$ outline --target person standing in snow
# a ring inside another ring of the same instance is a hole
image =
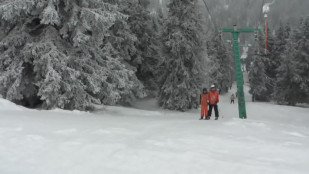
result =
[[[208,92],[206,88],[204,88],[202,94],[200,96],[201,113],[201,117],[200,120],[202,120],[205,116],[205,119],[208,119],[208,102],[209,104],[208,96]]]
[[[234,103],[232,104],[234,104],[235,96],[233,93],[231,96],[231,103],[230,104]]]
[[[218,119],[219,115],[218,109],[218,105],[217,105],[219,101],[219,94],[215,87],[215,85],[211,85],[211,89],[209,93],[208,92],[209,105],[208,118],[209,120],[212,114],[212,109],[214,108],[216,120]]]

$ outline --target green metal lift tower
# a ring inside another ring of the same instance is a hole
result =
[[[227,32],[232,33],[233,38],[234,52],[235,64],[236,68],[237,88],[238,101],[239,113],[239,118],[244,119],[246,119],[247,118],[245,101],[243,85],[243,77],[241,67],[240,54],[239,49],[238,38],[241,32],[242,33],[251,33],[260,31],[260,29],[254,28],[237,28],[237,27],[235,24],[233,28],[224,28],[223,27],[222,32]]]

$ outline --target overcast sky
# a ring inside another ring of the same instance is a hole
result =
[[[236,23],[243,26],[248,26],[257,25],[257,23],[263,23],[263,18],[260,13],[262,9],[263,0],[205,0],[210,8],[213,19],[217,21],[218,25],[226,26],[227,25],[232,25]],[[270,8],[269,19],[271,27],[277,27],[280,21],[285,22],[283,23],[290,22],[292,25],[298,22],[300,17],[304,17],[309,15],[309,0],[277,0]],[[165,6],[167,4],[168,0],[151,0],[152,4],[152,7],[156,7],[159,8],[160,1],[162,1]],[[205,7],[201,0],[200,2],[201,9],[205,18],[209,15],[208,14]],[[265,0],[266,3],[272,2],[274,0]]]

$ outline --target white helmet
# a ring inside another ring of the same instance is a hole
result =
[[[214,83],[212,86],[211,84],[211,88],[215,88],[215,87]]]

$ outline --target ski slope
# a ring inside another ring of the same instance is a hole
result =
[[[233,105],[229,104],[230,93],[221,97],[219,108],[221,116],[219,121],[211,120],[199,120],[199,110],[193,110],[185,113],[162,110],[156,106],[154,100],[145,100],[135,103],[135,108],[113,107],[104,107],[94,113],[56,110],[50,111],[29,110],[2,99],[0,99],[0,174],[7,174],[146,174],[209,174],[309,174],[309,108],[281,106],[267,103],[251,103],[248,99],[247,104],[248,120],[238,120],[237,104]]]

